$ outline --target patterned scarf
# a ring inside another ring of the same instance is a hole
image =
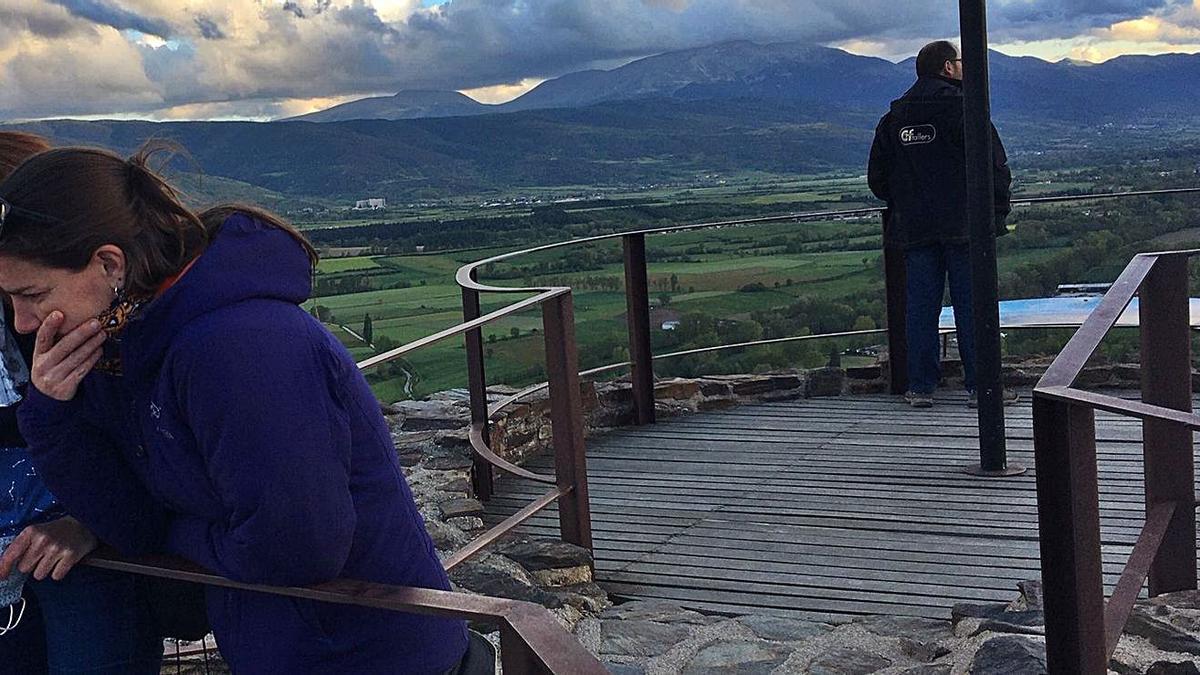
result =
[[[101,358],[94,367],[96,371],[112,375],[122,375],[122,370],[120,356],[121,335],[130,320],[137,315],[148,302],[148,299],[133,299],[122,289],[117,294],[109,308],[99,315],[98,319],[101,323],[102,329],[108,336],[102,348],[103,352]]]
[[[153,300],[163,294],[183,277],[189,271],[199,258],[197,257],[188,262],[178,273],[164,280],[150,297],[131,298],[124,289],[116,290],[116,296],[109,308],[98,317],[103,330],[108,336],[102,348],[104,353],[93,370],[112,375],[122,375],[120,352],[121,336],[128,323]]]

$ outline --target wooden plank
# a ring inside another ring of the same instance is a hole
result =
[[[667,472],[628,471],[615,469],[588,471],[597,481],[605,484],[622,485],[634,481],[650,482],[649,491],[658,486],[660,491],[672,491],[688,485],[737,487],[744,486],[758,486],[764,489],[819,489],[824,488],[861,491],[866,494],[881,492],[903,494],[912,498],[919,498],[924,494],[953,496],[967,502],[978,499],[1003,505],[1011,502],[1003,501],[1007,496],[1037,498],[1032,490],[1013,490],[1008,483],[979,483],[964,477],[965,485],[950,485],[932,481],[891,481],[886,477],[867,476],[857,480],[842,477],[832,478],[791,473],[774,472],[758,476],[716,476],[712,475],[688,476]],[[1108,491],[1113,501],[1132,502],[1144,507],[1144,497],[1139,485],[1111,482],[1100,487],[1102,492]],[[521,483],[508,483],[515,488],[521,487]]]
[[[665,495],[720,499],[741,499],[750,491],[755,491],[756,500],[767,504],[777,500],[791,501],[800,493],[807,497],[837,497],[867,500],[895,501],[930,505],[947,504],[966,511],[994,512],[997,506],[1036,509],[1036,497],[1031,493],[989,495],[988,504],[966,499],[959,492],[901,491],[884,486],[849,486],[813,481],[796,482],[786,481],[767,483],[744,482],[731,484],[723,480],[700,484],[689,481],[677,481],[665,484],[660,481],[633,476],[607,475],[605,497],[650,500],[657,501]],[[1138,498],[1116,498],[1103,507],[1114,512],[1128,512],[1139,516],[1144,510],[1144,502]],[[527,500],[536,497],[536,488],[516,484],[506,494]]]
[[[676,554],[730,561],[747,560],[780,560],[785,562],[798,557],[795,552],[781,550],[757,551],[742,547],[717,546],[710,538],[691,545],[688,540],[675,539],[653,543],[629,541],[617,537],[597,540],[597,552],[612,553],[615,561],[622,563],[650,558],[672,551]],[[910,560],[927,561],[943,565],[968,576],[987,576],[991,574],[1006,574],[1010,571],[1020,572],[1022,579],[1037,577],[1037,558],[1018,558],[992,559],[980,556],[953,558],[945,554],[931,554],[924,556],[918,553],[891,552],[885,554],[887,565],[900,568]],[[1128,556],[1105,546],[1103,568],[1107,579],[1116,582]],[[548,521],[543,525],[526,526],[525,534],[543,536],[554,536],[554,523]],[[852,569],[857,559],[853,556],[844,556],[848,569]],[[863,558],[878,567],[882,560],[878,552],[874,558]],[[605,567],[607,558],[600,556],[599,568]]]
[[[914,522],[928,523],[945,522],[939,517],[928,517],[931,512],[950,512],[953,504],[818,495],[803,499],[767,499],[760,496],[752,500],[739,500],[736,493],[714,496],[710,493],[689,494],[684,491],[658,494],[608,492],[591,500],[596,510],[612,512],[633,512],[626,509],[644,509],[656,514],[662,513],[667,517],[684,514],[707,513],[720,509],[722,514],[739,502],[751,505],[760,512],[786,513],[796,506],[820,509],[824,508],[832,515],[843,513],[845,509],[883,513],[893,516],[906,516]],[[1036,519],[1036,510],[1031,506],[1009,506],[1008,514],[1004,514],[978,507],[957,511],[953,519],[971,518],[974,522],[1004,524],[1018,516]],[[1102,521],[1120,527],[1137,528],[1142,521],[1141,511],[1134,509],[1106,509],[1101,510]],[[500,501],[497,506],[519,506],[528,499]],[[747,511],[727,511],[734,514]]]
[[[827,508],[831,514],[848,507],[856,512],[866,511],[908,516],[918,522],[933,522],[948,517],[956,519],[973,518],[983,522],[1005,523],[1018,518],[1036,519],[1036,505],[1025,502],[1004,503],[1004,513],[992,505],[973,503],[960,505],[952,499],[953,495],[943,495],[944,499],[907,499],[884,492],[867,494],[849,493],[838,494],[830,489],[790,495],[783,491],[731,489],[725,490],[697,488],[693,486],[682,485],[673,490],[661,490],[615,487],[594,498],[593,502],[619,511],[625,506],[689,511],[745,508],[751,506],[760,509],[781,512],[796,506]],[[1135,526],[1143,520],[1143,510],[1130,501],[1105,505],[1101,510],[1102,517],[1117,524]],[[523,504],[536,497],[524,490],[514,491],[501,498]],[[497,503],[508,505],[507,501]]]

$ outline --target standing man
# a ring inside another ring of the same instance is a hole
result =
[[[923,47],[916,58],[917,81],[879,122],[870,153],[868,179],[871,191],[888,205],[883,221],[886,244],[904,248],[907,277],[906,321],[909,386],[904,398],[915,408],[930,408],[940,377],[938,326],[944,289],[948,277],[959,348],[970,405],[975,406],[975,368],[968,227],[966,220],[966,191],[962,78],[962,61],[954,44],[939,40]],[[997,236],[1006,233],[1005,220],[1009,212],[1011,175],[1003,146],[993,126],[994,192]]]

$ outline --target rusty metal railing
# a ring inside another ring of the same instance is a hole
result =
[[[609,671],[559,624],[549,610],[533,603],[469,594],[340,579],[308,587],[280,587],[236,582],[179,559],[166,557],[126,558],[109,549],[103,549],[83,560],[89,566],[122,572],[308,600],[475,621],[498,626],[500,633],[500,659],[505,672],[540,675],[604,675]]]
[[[1034,390],[1033,415],[1041,556],[1049,671],[1054,674],[1088,675],[1105,673],[1131,611],[1147,578],[1150,595],[1197,588],[1193,432],[1200,429],[1200,417],[1192,412],[1192,392],[1187,261],[1200,250],[1140,254],[1134,258],[1053,363]],[[1102,410],[1142,420],[1146,516],[1144,526],[1110,599],[1106,603],[1103,590],[1095,423],[1094,410]],[[1073,386],[1082,369],[1136,294],[1139,298],[1142,394],[1140,402],[1077,389]]]

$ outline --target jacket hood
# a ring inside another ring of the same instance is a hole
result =
[[[891,109],[893,116],[902,121],[924,121],[949,115],[956,115],[961,117],[963,108],[962,82],[940,77],[920,77],[902,97],[892,102]]]
[[[289,233],[244,214],[231,215],[223,224],[210,244],[183,277],[147,306],[129,325],[121,342],[121,359],[126,376],[137,377],[157,368],[177,334],[191,321],[225,307],[253,299],[276,300],[298,305],[308,299],[311,292],[311,268],[307,254]]]

